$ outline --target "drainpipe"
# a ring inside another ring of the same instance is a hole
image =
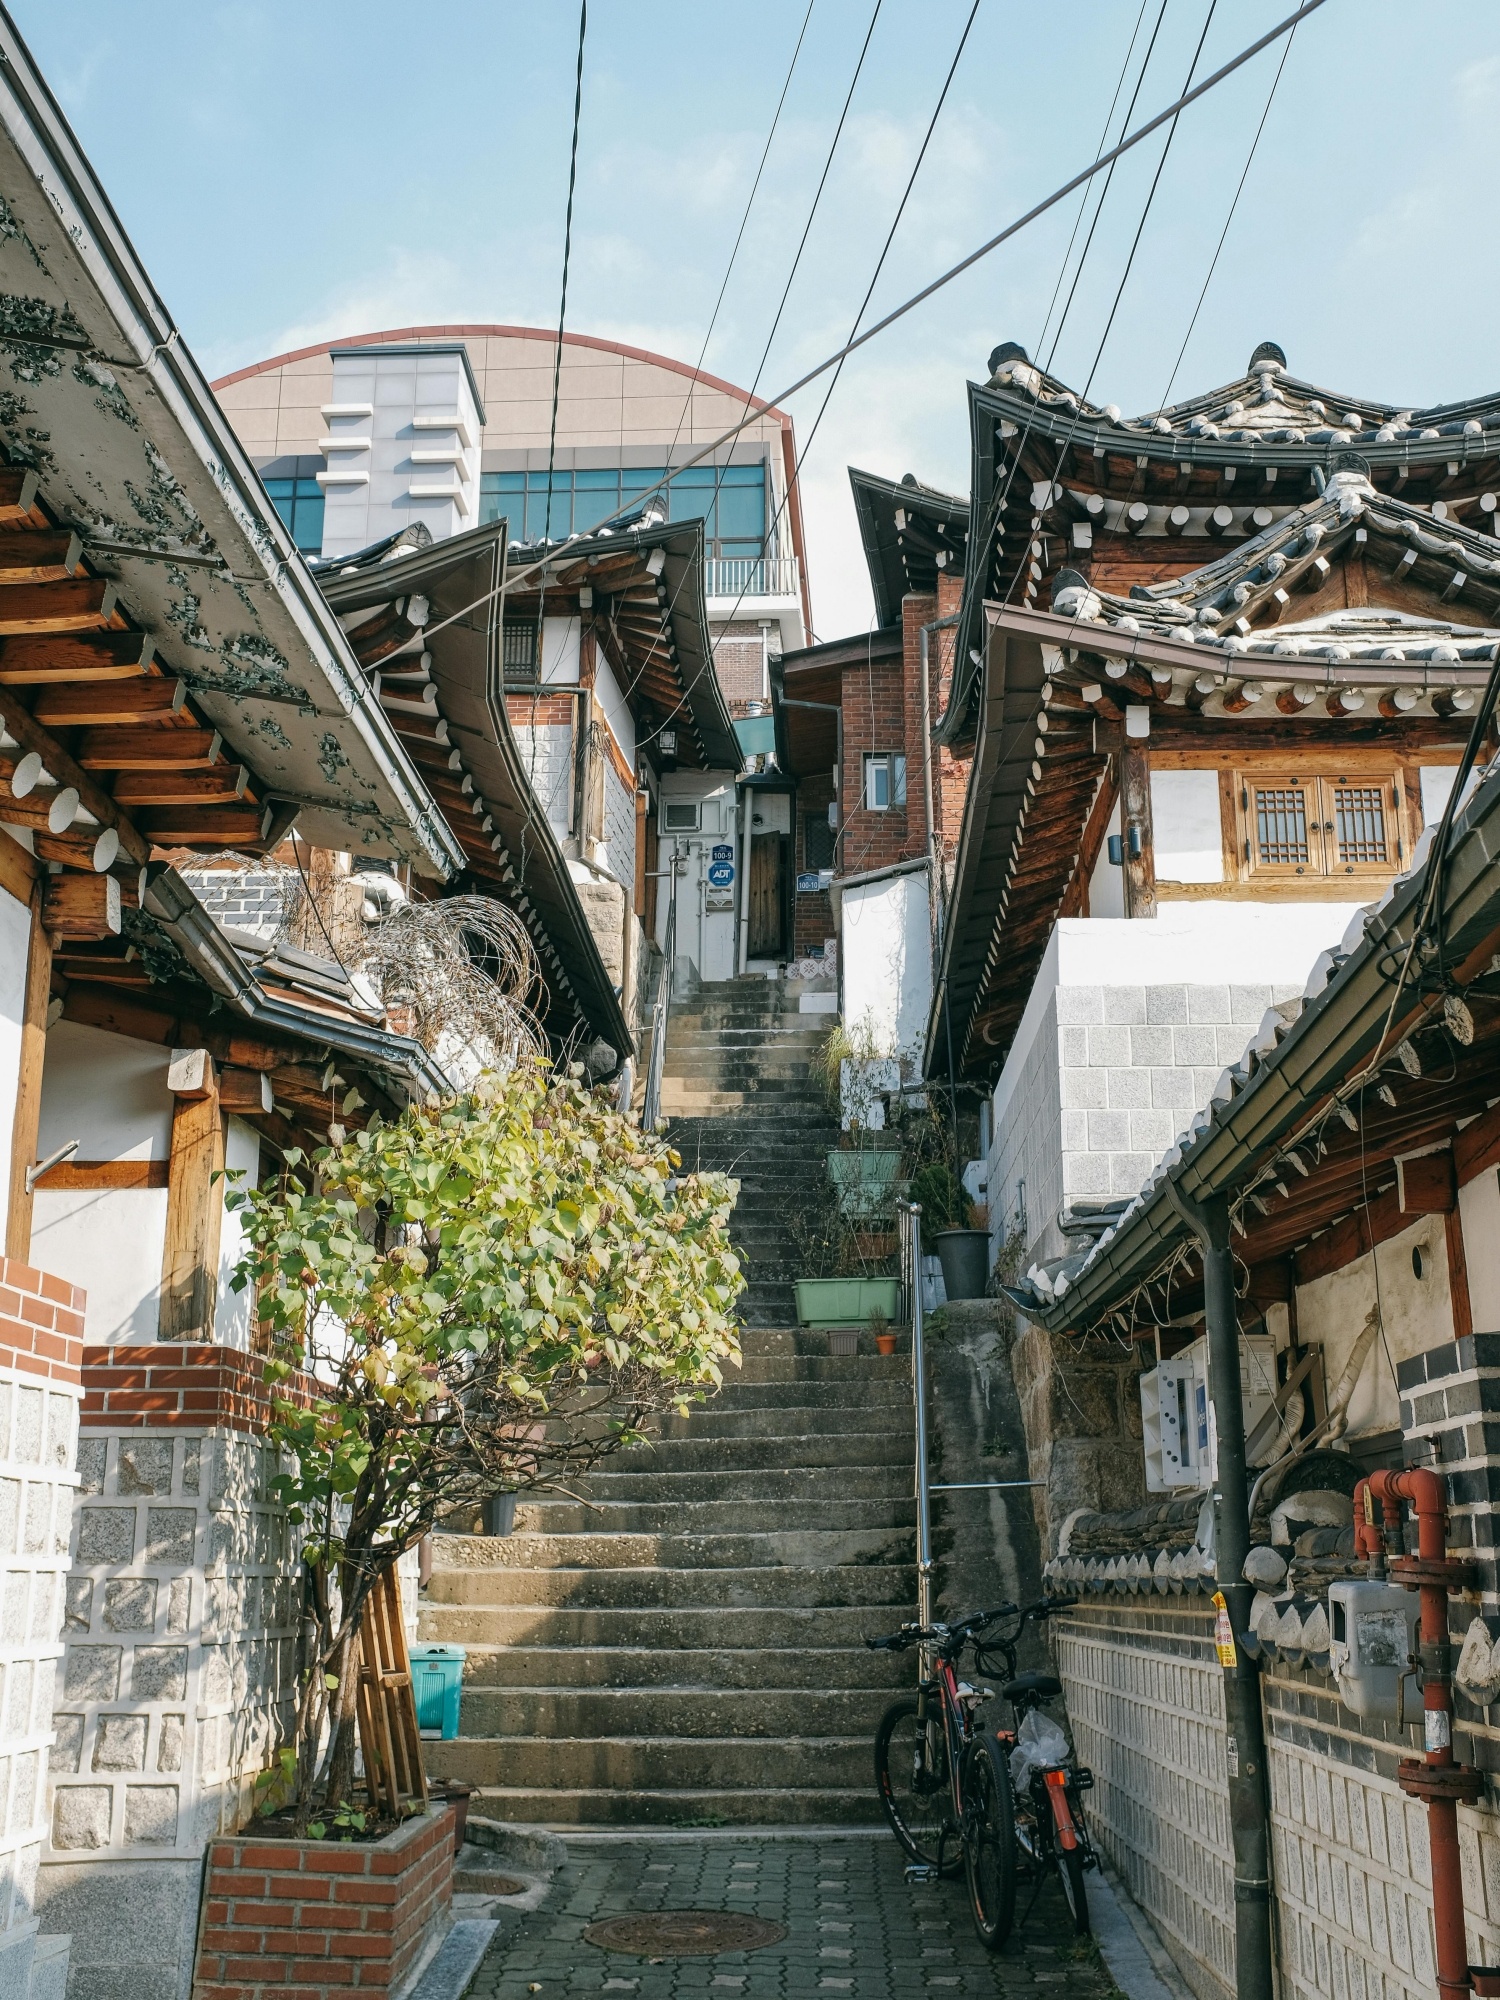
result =
[[[747,972],[749,949],[749,928],[751,854],[754,792],[747,784],[743,790],[743,812],[741,842],[741,869],[739,907],[739,944],[737,964],[738,973],[742,976]]]
[[[1218,1587],[1227,1604],[1231,1637],[1249,1629],[1252,1587],[1243,1580],[1243,1566],[1251,1544],[1238,1328],[1228,1198],[1221,1194],[1193,1202],[1170,1178],[1162,1185],[1202,1246],[1212,1422],[1216,1442],[1215,1547]],[[1274,2000],[1269,1871],[1269,1822],[1263,1718],[1257,1664],[1233,1642],[1219,1655],[1225,1664],[1228,1784],[1234,1865],[1236,2000]]]
[[[1383,1553],[1393,1551],[1385,1565],[1391,1581],[1420,1593],[1420,1675],[1423,1686],[1424,1760],[1401,1759],[1396,1777],[1401,1790],[1427,1805],[1438,1989],[1441,2000],[1465,2000],[1471,1991],[1500,1992],[1500,1974],[1469,1967],[1457,1821],[1457,1803],[1474,1804],[1484,1791],[1481,1772],[1454,1762],[1452,1746],[1452,1655],[1448,1627],[1448,1596],[1477,1582],[1473,1565],[1447,1557],[1447,1497],[1443,1479],[1426,1468],[1379,1470],[1360,1483],[1355,1492],[1356,1545],[1377,1565]],[[1401,1554],[1401,1501],[1408,1503],[1417,1521],[1418,1552],[1415,1558]],[[1382,1502],[1384,1536],[1377,1540],[1370,1500]]]
[[[930,635],[936,631],[957,626],[958,613],[945,618],[932,620],[920,627],[920,671],[921,675],[920,704],[925,840],[929,871],[930,912],[935,956],[941,945],[943,913],[941,886],[938,879],[936,859],[930,669]]]

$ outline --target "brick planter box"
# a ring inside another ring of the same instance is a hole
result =
[[[451,1902],[454,1852],[453,1811],[441,1806],[376,1844],[346,1844],[237,1836],[211,1842],[205,1912],[192,1990],[193,2000],[339,2000],[339,1996],[391,1995],[414,1965],[430,1927],[445,1916]]]

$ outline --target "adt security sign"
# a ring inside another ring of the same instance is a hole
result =
[[[734,857],[734,850],[732,845],[727,843],[719,843],[712,846],[710,861],[715,864],[733,863]]]
[[[708,882],[711,887],[726,888],[733,884],[735,876],[735,869],[732,863],[727,861],[715,861],[708,870]]]

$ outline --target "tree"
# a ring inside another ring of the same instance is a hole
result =
[[[362,1607],[380,1575],[450,1510],[497,1492],[556,1482],[640,1436],[645,1419],[720,1385],[722,1364],[740,1359],[732,1309],[744,1281],[726,1232],[737,1185],[720,1175],[678,1175],[678,1156],[616,1112],[573,1073],[534,1060],[479,1080],[472,1092],[368,1127],[310,1156],[291,1151],[277,1182],[233,1193],[248,1244],[234,1282],[254,1286],[272,1404],[271,1439],[285,1454],[277,1489],[304,1532],[304,1556],[313,1573],[317,1641],[297,1713],[295,1798],[300,1825],[310,1813],[325,1722],[331,1731],[323,1806],[339,1806],[353,1785],[357,1636]]]

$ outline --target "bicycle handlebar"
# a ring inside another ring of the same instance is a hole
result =
[[[1011,1603],[975,1614],[953,1625],[934,1624],[924,1627],[913,1624],[903,1625],[897,1633],[865,1641],[868,1649],[901,1652],[923,1643],[934,1643],[955,1654],[979,1632],[1008,1617],[1019,1614],[1019,1622],[1009,1641],[1013,1644],[1029,1618],[1041,1619],[1077,1604],[1078,1598],[1046,1598],[1023,1608]]]

